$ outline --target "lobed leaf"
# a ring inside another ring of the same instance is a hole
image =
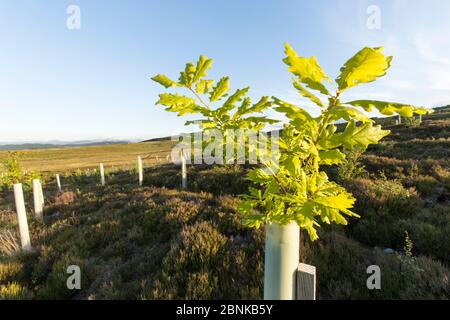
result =
[[[192,83],[195,83],[207,75],[206,71],[212,67],[212,65],[213,59],[209,59],[202,55],[201,55],[198,60],[195,72],[193,76]]]
[[[153,81],[157,82],[166,88],[174,87],[177,86],[177,83],[166,76],[161,74],[158,74],[150,79],[154,80]]]
[[[213,86],[214,82],[213,80],[201,80],[197,83],[196,88],[196,92],[200,94],[205,94],[209,92]]]
[[[326,88],[322,83],[323,79],[330,81],[329,77],[325,74],[314,56],[308,58],[299,56],[289,44],[285,42],[285,52],[286,56],[282,61],[289,66],[288,70],[292,73],[298,77],[298,81],[304,84],[311,89],[316,90],[326,95],[331,95]]]
[[[354,120],[348,122],[347,126],[342,133],[335,134],[329,139],[331,144],[335,146],[339,146],[341,145],[348,149],[353,149],[356,147],[363,149],[363,150],[367,148],[369,144],[375,144],[384,137],[391,132],[388,130],[382,130],[380,125],[373,126],[372,122],[367,123],[357,126]]]
[[[213,102],[219,100],[228,93],[229,89],[229,79],[228,77],[225,77],[221,78],[210,94],[210,101]]]
[[[339,90],[342,91],[362,83],[366,83],[374,81],[379,77],[386,75],[386,71],[389,67],[393,56],[385,56],[382,52],[384,47],[371,48],[365,47],[348,60],[340,70],[342,72],[336,80]]]
[[[159,104],[169,107],[165,110],[172,112],[178,112],[178,117],[188,113],[196,113],[207,110],[206,108],[197,105],[195,100],[189,97],[176,94],[169,94],[165,93],[159,95],[159,99],[155,104]]]
[[[338,106],[331,108],[329,114],[330,115],[332,120],[335,121],[340,120],[338,119],[343,119],[347,121],[350,121],[354,119],[360,121],[364,123],[372,122],[372,120],[365,114],[359,110],[351,107],[341,106]]]
[[[323,108],[324,106],[321,100],[316,96],[306,89],[298,82],[294,79],[293,82],[293,86],[299,91],[301,95],[307,98],[318,106]]]
[[[354,100],[356,101],[345,102],[351,105],[361,107],[369,112],[372,111],[373,106],[374,107],[379,110],[380,113],[386,115],[391,115],[398,114],[405,117],[413,117],[414,113],[419,114],[426,114],[432,111],[423,107],[416,107],[412,105],[398,103],[381,101],[373,100]]]

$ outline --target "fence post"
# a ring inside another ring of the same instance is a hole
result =
[[[60,178],[59,174],[56,174],[57,187],[58,187],[59,192],[62,192],[62,190]]]
[[[298,225],[293,222],[287,225],[282,225],[270,222],[266,226],[265,249],[264,284],[264,300],[295,300],[296,294],[296,275],[299,262],[299,239],[300,233]]]
[[[139,186],[142,186],[143,184],[143,168],[142,159],[139,155],[138,160],[138,174],[139,182]]]
[[[104,167],[103,163],[100,163],[100,169],[101,185],[104,186],[105,184],[105,180]]]
[[[184,152],[182,152],[181,156],[181,160],[182,178],[182,189],[186,189],[187,185],[187,181],[186,158]]]
[[[35,216],[38,220],[42,221],[43,219],[43,212],[44,198],[43,193],[42,186],[39,180],[34,178],[33,183],[33,190],[34,210]]]
[[[19,228],[20,235],[22,248],[25,251],[30,251],[31,249],[30,237],[29,232],[26,213],[22,185],[21,183],[17,184],[14,184],[14,193],[16,209],[17,214],[18,218]]]

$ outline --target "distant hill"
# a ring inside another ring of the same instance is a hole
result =
[[[130,141],[82,141],[68,142],[52,141],[47,143],[18,143],[8,144],[4,143],[4,144],[0,143],[0,150],[8,151],[29,150],[41,149],[60,148],[66,148],[86,146],[101,146],[105,145],[126,144]]]

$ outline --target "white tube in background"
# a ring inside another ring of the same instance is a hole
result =
[[[28,226],[25,205],[23,193],[22,184],[14,184],[14,193],[15,201],[17,216],[18,216],[19,230],[21,241],[22,249],[25,251],[31,251],[31,244]]]
[[[42,221],[43,219],[43,212],[44,198],[43,193],[42,186],[39,180],[34,178],[33,183],[33,192],[34,208],[35,218]]]
[[[62,190],[60,178],[59,174],[56,174],[57,187],[58,187],[59,192],[62,192]]]
[[[100,163],[100,169],[101,185],[104,186],[105,184],[105,176],[103,163]]]
[[[142,159],[139,155],[138,160],[138,168],[139,182],[139,186],[142,186],[143,184],[143,168]]]
[[[181,160],[182,178],[182,189],[186,189],[187,185],[187,175],[186,162],[186,158],[184,152],[181,155]]]

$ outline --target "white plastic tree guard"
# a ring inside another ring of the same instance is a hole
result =
[[[34,211],[36,219],[40,220],[41,222],[43,219],[44,197],[41,182],[37,179],[33,179],[33,193],[34,207]]]
[[[59,174],[56,174],[56,179],[57,185],[59,192],[62,192],[62,190],[60,178]]]
[[[143,184],[143,168],[142,159],[139,155],[138,160],[138,172],[139,186],[142,186]]]
[[[22,184],[14,184],[14,193],[15,201],[17,216],[18,216],[19,230],[21,240],[22,250],[25,251],[31,251],[31,245],[29,232],[26,213],[24,198],[23,193]]]
[[[277,223],[269,222],[266,226],[265,251],[264,289],[264,300],[296,300],[296,276],[299,263],[299,245],[300,233],[298,225],[294,222],[283,226]]]
[[[181,156],[181,160],[182,178],[182,189],[186,189],[187,185],[187,176],[186,161],[186,157],[184,153],[185,152],[182,152]]]
[[[100,171],[101,185],[104,186],[105,184],[105,176],[103,163],[100,163]]]

